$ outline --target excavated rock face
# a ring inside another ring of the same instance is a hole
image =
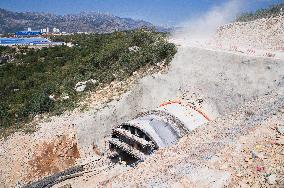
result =
[[[111,152],[109,156],[115,161],[122,160],[131,163],[144,160],[156,150],[160,148],[164,148],[176,144],[181,137],[182,137],[199,126],[206,123],[210,120],[202,107],[197,107],[194,102],[189,102],[183,99],[182,100],[170,101],[160,105],[160,107],[155,110],[144,113],[134,119],[122,124],[113,130],[111,138],[109,140],[109,146]],[[197,104],[203,103],[201,99],[198,99]]]
[[[250,53],[255,53],[254,50],[259,49],[263,50],[282,51],[284,50],[284,28],[283,30],[284,22],[284,15],[281,15],[273,17],[260,19],[254,21],[246,22],[237,22],[226,25],[219,28],[213,40],[219,47],[224,48],[230,48],[236,50],[239,48],[246,48],[250,50]]]

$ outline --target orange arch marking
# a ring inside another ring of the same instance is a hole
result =
[[[209,117],[201,110],[197,108],[192,106],[191,104],[189,104],[185,105],[185,106],[190,108],[196,111],[203,116],[206,120],[211,121]],[[182,102],[178,100],[173,100],[175,101],[169,101],[161,104],[160,107],[162,107],[172,104],[182,104]]]

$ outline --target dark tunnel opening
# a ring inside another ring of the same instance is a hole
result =
[[[127,165],[131,165],[135,164],[140,161],[143,161],[145,157],[146,156],[151,154],[158,148],[148,136],[142,131],[138,128],[128,125],[124,124],[119,127],[113,130],[113,133],[110,141],[109,144],[110,151],[112,152],[111,160],[116,163],[124,161]]]
[[[143,161],[156,151],[157,149],[171,146],[177,143],[179,139],[199,126],[208,122],[209,121],[206,114],[199,109],[188,106],[188,102],[184,104],[173,102],[174,103],[169,102],[156,110],[144,113],[129,121],[113,129],[111,138],[109,140],[109,145],[111,154],[110,158],[118,162],[122,162],[128,164],[134,164],[132,163]]]

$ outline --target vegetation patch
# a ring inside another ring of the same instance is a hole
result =
[[[47,48],[35,49],[24,47],[19,47],[15,48],[5,47],[0,47],[1,57],[10,56],[4,61],[0,62],[0,76],[1,80],[0,87],[0,131],[12,126],[19,127],[20,124],[27,122],[37,115],[45,113],[49,113],[53,115],[57,115],[67,110],[70,110],[75,108],[79,99],[86,95],[87,91],[95,91],[98,85],[108,84],[115,80],[124,80],[128,78],[136,71],[146,66],[155,65],[163,61],[169,63],[177,51],[175,45],[167,42],[165,34],[140,29],[140,30],[121,32],[116,32],[108,34],[77,34],[73,35],[52,37],[52,41],[62,41],[72,43],[72,47],[64,45]]]
[[[235,20],[238,22],[244,22],[253,21],[257,19],[266,18],[277,16],[284,13],[284,3],[279,4],[273,5],[268,8],[262,9],[260,9],[255,12],[253,12],[245,13],[240,16]]]

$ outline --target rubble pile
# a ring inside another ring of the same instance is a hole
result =
[[[277,131],[277,128],[282,128],[283,114],[280,107],[279,112],[273,116],[267,121],[259,127],[254,130],[247,135],[240,138],[237,147],[226,147],[218,156],[223,159],[222,161],[214,162],[214,168],[229,171],[232,175],[232,180],[230,183],[229,187],[237,186],[242,187],[251,187],[255,188],[262,187],[284,187],[284,135]]]
[[[237,22],[231,23],[227,25],[221,26],[217,31],[211,43],[215,45],[219,48],[226,49],[232,51],[237,51],[250,54],[255,54],[257,50],[264,50],[268,51],[264,54],[267,56],[274,56],[273,51],[279,51],[284,52],[284,15],[279,15],[279,16],[267,18],[259,19],[254,21],[246,22]]]

